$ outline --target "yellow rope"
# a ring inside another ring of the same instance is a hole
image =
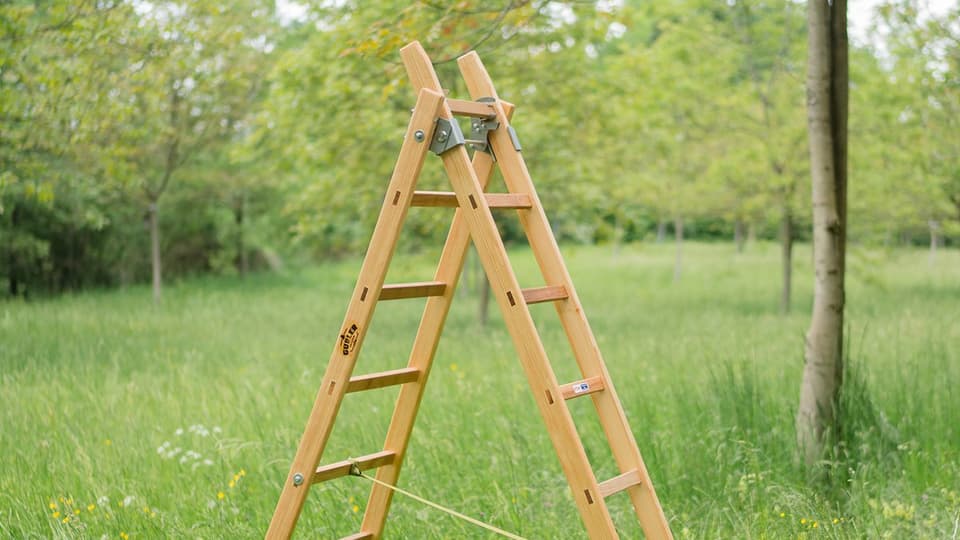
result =
[[[522,537],[503,530],[460,513],[454,510],[447,508],[406,491],[396,486],[383,482],[365,474],[361,471],[357,462],[352,462],[349,474],[366,479],[374,483],[411,498],[421,503],[488,530],[514,540],[527,540]]]

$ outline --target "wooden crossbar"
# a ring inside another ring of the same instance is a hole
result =
[[[442,296],[446,288],[446,284],[438,281],[429,281],[427,282],[420,282],[384,285],[379,296],[379,300],[391,300],[398,299],[415,298],[431,296]]]
[[[372,533],[365,532],[356,533],[342,538],[339,540],[372,540],[374,537]]]
[[[411,206],[422,207],[458,207],[459,205],[454,192],[427,191],[416,191],[414,195]],[[486,193],[484,195],[490,208],[511,209],[530,209],[532,204],[529,195],[521,193]]]
[[[351,468],[354,464],[362,471],[363,471],[391,464],[395,457],[395,453],[391,451],[382,451],[375,453],[357,458],[340,461],[323,466],[318,467],[314,473],[311,481],[315,483],[345,476],[350,473]]]
[[[562,385],[561,389],[563,398],[567,400],[591,394],[605,389],[605,385],[601,376],[595,376],[589,378]]]
[[[420,373],[420,369],[408,367],[405,368],[351,377],[346,390],[347,393],[368,390],[409,383],[418,381]]]
[[[496,114],[491,103],[470,101],[447,98],[447,103],[451,110],[452,114],[460,116],[484,118],[494,117]]]
[[[527,304],[533,304],[564,299],[568,298],[568,294],[564,286],[560,285],[558,286],[548,286],[523,289],[522,292],[524,299]]]
[[[601,496],[605,498],[639,484],[642,482],[639,472],[635,468],[603,482],[599,483]]]
[[[476,249],[533,396],[573,496],[573,500],[589,538],[615,539],[619,537],[605,499],[626,490],[646,538],[653,540],[671,540],[672,535],[594,337],[521,154],[518,136],[510,124],[515,106],[500,99],[476,52],[457,59],[471,101],[446,98],[430,59],[417,41],[402,48],[400,54],[417,98],[359,276],[318,393],[267,532],[267,539],[288,539],[292,534],[311,484],[374,468],[377,475],[366,505],[360,531],[345,540],[380,540],[384,535],[386,520],[438,345],[471,240]],[[345,394],[394,386],[400,389],[381,452],[324,465],[319,464]],[[427,299],[406,367],[354,376],[353,372],[378,301],[422,297]],[[408,210],[414,206],[453,208],[453,218],[435,275],[431,281],[383,284]],[[597,481],[566,401],[590,394],[616,465],[622,473],[601,483]],[[571,347],[583,378],[559,384],[528,306],[552,301]],[[493,209],[515,209],[546,286],[521,289],[492,213]],[[416,191],[416,182],[429,152],[438,153],[453,191]],[[455,115],[473,117],[473,128],[484,132],[487,151],[474,151],[472,159],[467,148],[478,146],[454,130]],[[507,192],[486,193],[495,166],[500,169]]]

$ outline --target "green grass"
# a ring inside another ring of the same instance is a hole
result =
[[[672,245],[630,245],[614,259],[609,248],[565,246],[568,264],[675,535],[680,538],[956,538],[960,500],[960,253],[943,251],[932,268],[923,251],[853,252],[848,289],[848,343],[856,375],[851,377],[845,451],[834,464],[844,480],[826,489],[809,484],[796,462],[793,426],[812,283],[808,247],[798,247],[793,315],[779,316],[777,246],[760,244],[739,256],[727,245],[687,245],[683,281],[672,284]],[[152,307],[148,288],[81,294],[48,301],[0,303],[0,535],[13,538],[120,538],[256,538],[265,530],[334,342],[360,263],[354,260],[290,274],[186,281],[167,287],[163,306]],[[460,293],[450,317],[416,426],[401,486],[530,538],[571,538],[583,534],[560,469],[494,304],[490,328],[475,322],[476,296]],[[348,395],[323,461],[327,462],[380,450],[396,389]],[[302,538],[332,538],[357,531],[368,483],[349,477],[314,487],[297,528]],[[386,302],[379,307],[358,364],[357,373],[404,366],[424,301]],[[388,538],[489,538],[482,531],[397,496],[388,521]],[[569,402],[599,478],[616,474],[588,399]],[[560,381],[577,379],[576,369],[551,307],[533,306]],[[432,277],[433,257],[397,255],[389,281]],[[623,538],[641,536],[625,495],[609,499]],[[523,284],[542,284],[529,252],[519,249],[513,254]]]

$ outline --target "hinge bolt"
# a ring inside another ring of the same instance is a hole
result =
[[[437,138],[438,142],[442,143],[446,142],[447,139],[449,135],[448,131],[443,130],[438,134]]]
[[[298,472],[293,475],[293,484],[294,486],[298,486],[302,485],[304,480],[304,476],[300,473]]]
[[[417,130],[414,135],[415,140],[418,142],[423,142],[425,139],[425,134],[423,130]]]

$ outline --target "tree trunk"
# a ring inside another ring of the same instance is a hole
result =
[[[789,313],[791,309],[792,285],[792,251],[794,238],[792,214],[789,209],[785,207],[780,230],[782,268],[781,313],[785,315]]]
[[[658,220],[656,243],[662,243],[665,241],[666,231],[666,221],[662,218]]]
[[[680,215],[674,218],[675,239],[676,251],[673,277],[674,283],[681,279],[682,266],[683,229],[684,223],[683,219]]]
[[[161,302],[162,285],[159,229],[158,222],[158,203],[154,200],[149,203],[148,207],[149,223],[151,242],[152,283],[153,297],[155,305]]]
[[[848,82],[847,61],[846,0],[809,0],[808,5],[808,46],[807,103],[813,212],[813,240],[815,277],[812,316],[805,343],[805,362],[796,422],[798,443],[806,464],[810,467],[822,459],[827,441],[836,441],[841,426],[838,407],[843,371],[842,343],[843,338],[847,157],[846,151]]]
[[[929,220],[928,223],[930,234],[930,248],[928,262],[930,266],[934,266],[936,262],[937,251],[938,247],[942,246],[942,239],[940,226],[938,222],[934,220]]]
[[[734,239],[736,247],[737,253],[743,253],[745,245],[746,238],[745,237],[745,225],[743,221],[739,218],[735,220],[734,227]]]
[[[619,216],[615,216],[614,220],[613,241],[613,258],[616,259],[619,254],[621,247],[622,240],[625,234]]]
[[[238,269],[241,278],[246,276],[248,269],[248,257],[245,245],[244,229],[245,221],[245,195],[242,194],[236,197],[234,209],[234,213],[237,237]]]
[[[488,323],[489,315],[490,283],[485,273],[481,271],[480,276],[479,297],[478,316],[481,326],[486,327]]]
[[[19,294],[18,265],[15,246],[12,241],[9,247],[7,264],[8,266],[8,289],[11,297],[15,297]],[[11,236],[15,234],[19,219],[19,208],[14,204],[11,211],[11,226],[12,232]]]

